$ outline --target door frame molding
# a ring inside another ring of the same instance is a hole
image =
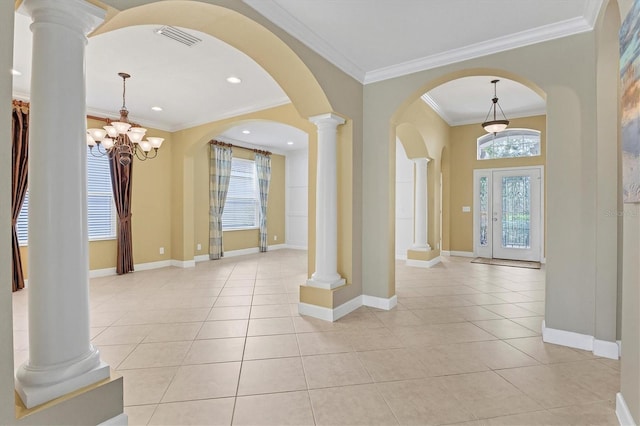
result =
[[[477,176],[481,173],[492,173],[494,172],[538,169],[540,172],[540,255],[540,261],[544,263],[545,259],[545,219],[546,215],[545,204],[545,182],[544,165],[535,165],[531,166],[506,167],[502,168],[479,168],[473,169],[473,180],[472,184],[473,190],[472,210],[473,218],[473,251],[474,257],[478,257],[478,242],[480,228],[478,207],[479,209],[479,195],[476,188]],[[490,205],[492,200],[488,200]]]

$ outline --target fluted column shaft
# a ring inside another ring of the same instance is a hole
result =
[[[414,193],[415,200],[414,207],[414,239],[413,250],[432,250],[428,243],[428,217],[427,168],[429,159],[425,158],[417,158],[412,160],[415,164]]]

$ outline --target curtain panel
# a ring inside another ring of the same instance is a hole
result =
[[[224,256],[223,245],[222,216],[229,185],[231,172],[232,150],[230,146],[210,143],[210,160],[209,199],[210,203],[209,220],[209,256],[211,260],[219,259]]]
[[[268,247],[267,228],[267,212],[268,196],[271,173],[271,156],[260,153],[256,153],[255,158],[255,163],[257,171],[257,175],[259,188],[260,212],[259,218],[260,232],[259,248],[260,252],[266,252]]]
[[[126,166],[119,163],[119,155],[115,155],[110,158],[110,167],[112,188],[116,210],[118,216],[117,239],[117,248],[116,271],[119,275],[134,271],[134,267],[132,249],[131,204],[132,182],[132,171],[133,161]]]
[[[29,104],[21,101],[12,101],[12,201],[11,205],[12,223],[12,267],[13,271],[12,290],[14,292],[24,288],[24,279],[16,225],[24,200],[27,191],[28,181],[28,154],[29,146],[28,142],[29,128]]]

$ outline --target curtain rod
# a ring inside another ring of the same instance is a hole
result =
[[[210,140],[209,144],[229,147],[243,149],[252,151],[255,153],[257,153],[269,156],[273,154],[272,153],[268,151],[250,148],[243,147],[238,145],[234,145],[230,143],[227,143],[215,140]]]

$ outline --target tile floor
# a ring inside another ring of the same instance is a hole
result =
[[[125,378],[124,401],[131,425],[233,424],[238,425],[446,424],[495,425],[565,424],[617,425],[613,404],[619,387],[619,362],[595,357],[591,353],[542,343],[539,329],[544,315],[544,271],[475,264],[464,258],[445,258],[442,264],[430,269],[411,268],[398,261],[396,267],[398,307],[389,312],[363,307],[336,322],[329,323],[297,315],[298,287],[306,278],[306,251],[282,250],[262,254],[199,263],[192,269],[167,268],[91,280],[91,328],[93,343],[99,347],[104,360]],[[16,366],[27,358],[26,295],[26,291],[14,294]]]

